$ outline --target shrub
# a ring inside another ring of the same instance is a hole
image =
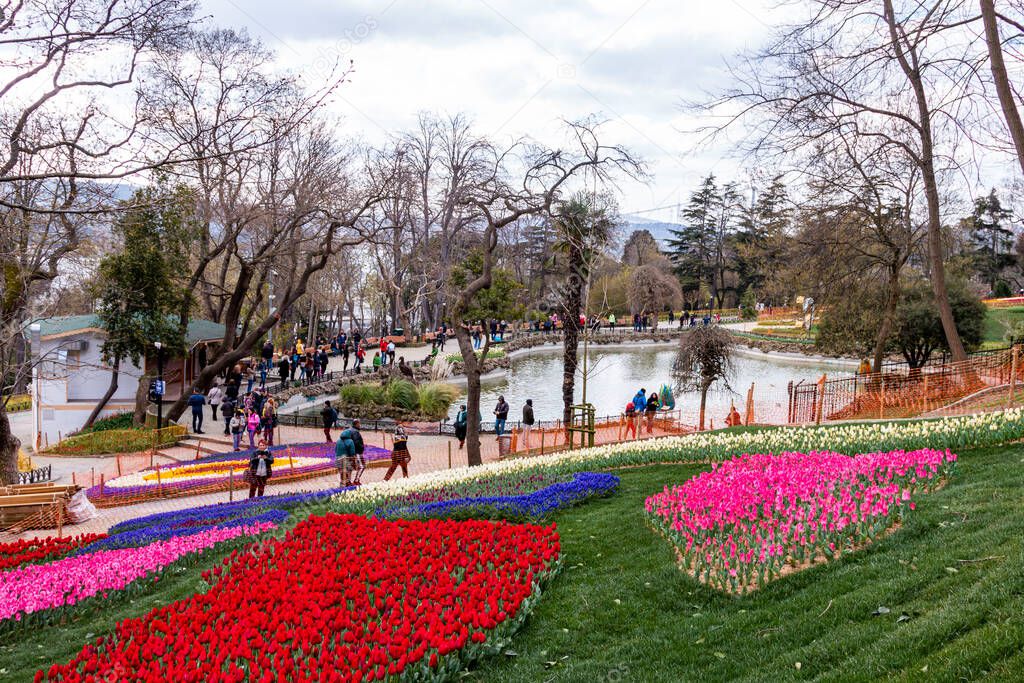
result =
[[[423,414],[439,418],[447,413],[450,406],[458,397],[460,393],[457,388],[449,384],[437,382],[430,382],[416,387],[419,411]]]
[[[115,430],[135,429],[133,412],[125,412],[98,419],[89,428],[80,430],[77,434],[82,434]]]
[[[341,387],[339,394],[343,402],[360,405],[379,404],[385,404],[387,401],[383,388],[374,384],[352,384]]]
[[[411,411],[416,410],[418,403],[418,398],[415,385],[411,381],[400,379],[393,379],[384,387],[384,392],[387,404]]]
[[[8,413],[20,412],[28,410],[31,408],[31,397],[26,394],[18,394],[12,396],[7,400],[6,409]]]

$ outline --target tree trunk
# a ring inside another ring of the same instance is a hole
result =
[[[480,440],[480,401],[481,387],[480,383],[481,365],[477,360],[472,344],[472,340],[468,329],[458,321],[453,328],[463,359],[467,384],[467,424],[466,445],[467,461],[470,466],[477,466],[482,464]],[[486,345],[484,349],[486,354]]]
[[[885,354],[885,349],[895,320],[899,297],[899,269],[892,265],[887,286],[887,294],[882,321],[877,334],[873,355],[873,369],[875,373],[881,372]]]
[[[149,382],[157,376],[150,374],[145,374],[140,378],[135,397],[135,406],[133,416],[133,423],[137,426],[141,427],[145,426],[149,402]]]
[[[0,483],[7,485],[18,484],[18,453],[21,443],[19,439],[13,435],[5,405],[0,400]]]
[[[1007,126],[1014,144],[1021,170],[1024,171],[1024,128],[1009,81],[1002,51],[994,0],[980,0],[980,8],[983,21],[990,62],[990,68],[997,93]]]
[[[958,331],[949,300],[945,277],[940,198],[934,164],[934,144],[931,123],[931,114],[921,72],[916,60],[916,54],[907,52],[899,36],[892,0],[884,0],[884,12],[894,50],[901,67],[913,90],[918,111],[918,131],[921,143],[919,158],[928,210],[928,251],[931,270],[930,278],[937,308],[953,361],[965,360],[967,355]]]
[[[121,362],[120,356],[115,356],[111,371],[111,379],[107,391],[95,406],[93,410],[82,427],[82,429],[90,428],[98,417],[118,388],[120,362]]]
[[[573,244],[570,248],[569,267],[569,284],[566,294],[563,324],[563,378],[562,387],[563,409],[563,423],[567,436],[572,417],[572,407],[574,400],[575,377],[578,364],[579,322],[582,307],[584,256],[577,245]]]
[[[701,387],[701,392],[699,412],[699,424],[698,431],[704,431],[705,427],[706,401],[707,393],[710,385],[706,385]]]

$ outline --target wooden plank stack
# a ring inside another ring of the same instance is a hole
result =
[[[67,519],[67,505],[71,498],[81,488],[77,486],[56,486],[53,482],[0,487],[0,527],[15,534],[28,529],[40,529],[61,528]]]

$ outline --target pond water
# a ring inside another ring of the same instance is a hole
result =
[[[649,393],[659,390],[662,384],[673,385],[671,371],[676,355],[675,347],[663,345],[646,348],[591,349],[587,399],[595,405],[597,417],[621,414],[626,404],[642,386]],[[734,359],[735,373],[730,382],[734,392],[713,387],[708,397],[707,417],[722,427],[732,400],[742,414],[748,388],[754,382],[757,411],[786,412],[787,384],[791,381],[816,381],[825,372],[831,377],[847,374],[851,370],[826,363],[791,362],[775,358],[760,358],[737,354]],[[555,420],[562,418],[562,362],[561,347],[554,347],[513,356],[507,376],[484,379],[482,383],[481,413],[484,421],[490,421],[498,396],[503,394],[510,405],[509,420],[520,420],[525,399],[532,398],[537,420]],[[699,394],[692,392],[676,396],[676,408],[683,410],[683,416],[696,415],[699,405]],[[575,396],[577,403],[582,399],[582,370],[577,373]],[[453,419],[462,400],[453,405],[450,414]]]

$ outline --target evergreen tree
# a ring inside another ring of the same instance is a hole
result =
[[[776,176],[762,189],[754,202],[743,213],[738,231],[735,236],[736,264],[740,290],[745,291],[751,288],[758,292],[770,281],[778,265],[783,246],[785,234],[789,227],[791,212],[785,186],[780,175]]]
[[[722,203],[722,196],[715,182],[714,174],[710,174],[703,181],[699,189],[692,194],[686,207],[680,216],[683,227],[679,230],[670,231],[672,237],[667,241],[670,258],[675,266],[685,292],[698,292],[703,284],[708,284],[713,298],[717,299],[714,272],[716,222]],[[708,302],[697,302],[701,305]]]
[[[96,309],[101,327],[107,335],[101,350],[103,359],[111,368],[111,381],[106,393],[96,406],[84,426],[91,426],[117,389],[121,362],[128,360],[141,367],[147,351],[157,340],[171,353],[184,351],[184,329],[174,314],[180,310],[185,293],[175,280],[175,258],[181,258],[192,217],[193,200],[188,190],[158,187],[137,191],[131,200],[123,205],[124,210],[113,229],[123,245],[122,250],[103,259],[99,266]]]
[[[1003,269],[1014,263],[1014,233],[1005,225],[1013,213],[1008,209],[1003,208],[995,190],[991,189],[989,195],[976,198],[973,213],[962,221],[972,247],[972,255],[975,269],[994,293]]]

